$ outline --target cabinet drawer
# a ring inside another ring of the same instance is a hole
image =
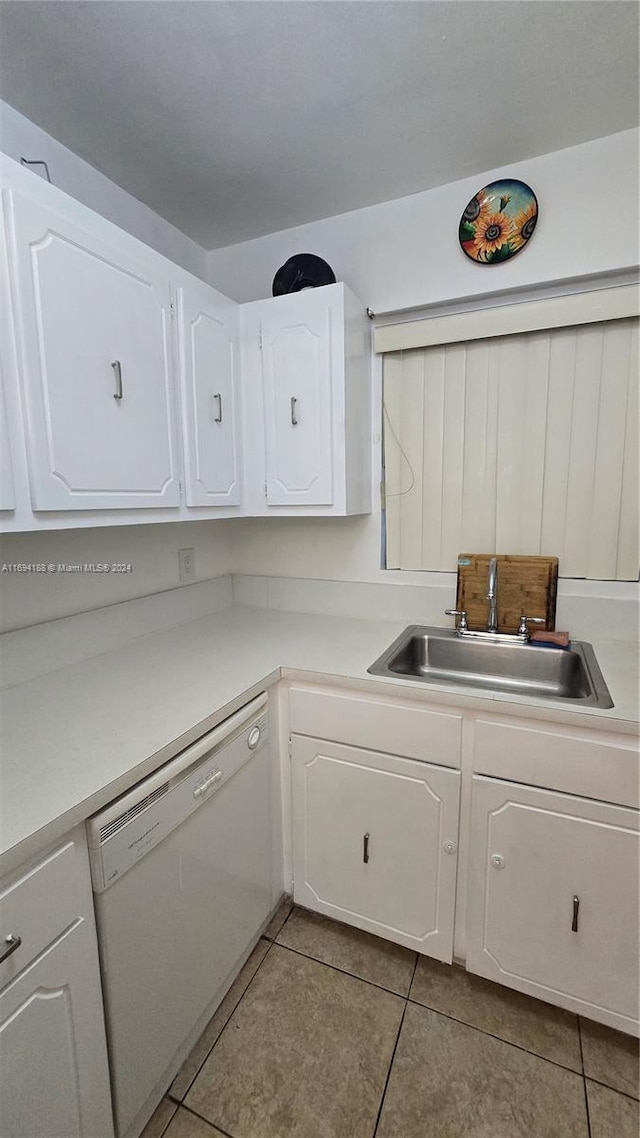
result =
[[[12,877],[0,882],[0,945],[9,934],[21,937],[21,944],[0,966],[0,987],[12,979],[78,918],[82,911],[86,884],[83,880],[83,852],[72,839]]]
[[[571,730],[546,724],[539,729],[512,722],[479,718],[475,724],[474,772],[482,774],[636,808],[640,805],[638,770],[639,749],[637,738],[605,732]]]
[[[445,766],[459,767],[462,715],[432,710],[420,705],[382,698],[374,699],[352,694],[336,694],[318,689],[292,688],[290,695],[290,731],[294,733],[341,742]]]
[[[638,1032],[638,891],[639,818],[638,811],[477,776],[473,778],[467,969],[489,978],[629,1032]]]

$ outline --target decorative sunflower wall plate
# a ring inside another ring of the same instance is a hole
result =
[[[538,203],[533,190],[521,180],[505,179],[493,182],[476,193],[463,212],[459,226],[459,242],[465,254],[479,264],[496,264],[508,260],[521,250],[530,239],[535,229],[538,217]]]

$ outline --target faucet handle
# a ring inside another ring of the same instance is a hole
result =
[[[529,632],[528,625],[531,623],[546,624],[545,618],[534,617],[530,617],[522,613],[520,617],[520,622],[518,630],[518,634],[522,636],[527,636]]]
[[[467,612],[464,610],[445,610],[445,615],[459,616],[460,620],[456,628],[456,631],[461,632],[466,631],[468,627],[467,618]]]

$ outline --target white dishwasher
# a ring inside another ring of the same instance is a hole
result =
[[[280,891],[273,886],[273,803],[270,773],[269,730],[266,695],[262,694],[87,822],[104,991],[116,1129],[120,1138],[136,1136],[228,985],[230,976],[271,910]]]

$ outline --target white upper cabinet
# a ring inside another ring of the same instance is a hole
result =
[[[363,514],[371,509],[371,424],[369,327],[363,306],[342,283],[243,305],[242,315],[243,391],[246,454],[247,514]]]
[[[262,319],[262,342],[266,454],[266,496],[269,505],[331,505],[333,501],[332,438],[332,393],[335,362],[331,350],[341,317],[335,293],[329,296],[311,290],[301,296],[295,294],[275,303]]]
[[[121,245],[116,254],[111,246],[34,201],[12,194],[8,212],[19,359],[27,419],[32,506],[36,510],[90,510],[178,506],[179,499],[171,383],[170,296],[168,279],[154,255],[138,260],[139,243],[132,241],[137,255],[126,256]]]
[[[178,324],[180,373],[183,413],[185,480],[185,499],[187,507],[240,505],[242,493],[240,461],[239,383],[238,368],[238,305],[207,286],[194,283],[176,290]]]
[[[0,362],[0,511],[14,511],[16,503],[15,490],[9,442],[9,434],[4,392],[2,383],[1,360]]]
[[[364,308],[343,283],[239,306],[91,210],[12,161],[3,159],[0,236],[8,251],[0,260],[0,319],[8,431],[0,408],[1,485],[0,529],[5,532],[237,516],[362,514],[372,509],[370,328]]]

